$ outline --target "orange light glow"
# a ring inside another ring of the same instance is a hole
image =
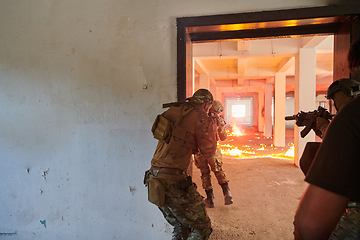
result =
[[[227,130],[228,135],[228,139],[224,141],[218,143],[219,148],[220,148],[222,155],[227,156],[238,158],[278,158],[290,160],[294,160],[294,147],[293,143],[289,143],[288,147],[274,147],[272,143],[273,140],[272,137],[265,137],[261,134],[257,133],[244,133],[247,131],[234,125],[232,127],[232,131]]]
[[[232,132],[228,132],[228,135],[233,136],[240,136],[244,135],[243,131],[237,126],[235,125],[233,126],[232,127]]]
[[[289,150],[285,153],[285,156],[292,157],[296,156],[295,155],[294,146],[293,143]]]

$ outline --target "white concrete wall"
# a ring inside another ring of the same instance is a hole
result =
[[[0,10],[0,180],[1,187],[0,202],[0,239],[95,239],[170,239],[172,230],[155,206],[147,202],[147,192],[142,183],[144,171],[148,169],[156,143],[151,134],[150,129],[155,116],[162,111],[162,103],[176,100],[176,18],[180,17],[319,6],[337,2],[337,0],[230,0],[225,2],[216,0],[150,0],[146,1],[134,0],[62,0],[2,0]]]

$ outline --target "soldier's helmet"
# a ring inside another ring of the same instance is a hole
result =
[[[213,97],[210,91],[206,89],[199,89],[194,93],[192,97],[191,97],[187,99],[197,105],[200,105],[204,103],[209,102],[211,105],[213,102]]]
[[[357,81],[353,79],[342,78],[332,83],[327,90],[326,97],[328,99],[334,99],[334,94],[338,92],[338,91],[342,91],[343,93],[349,97],[353,97],[359,94],[360,94],[360,83]]]
[[[211,108],[214,112],[219,113],[223,111],[224,110],[223,106],[221,102],[217,100],[216,99],[213,103],[212,107]]]

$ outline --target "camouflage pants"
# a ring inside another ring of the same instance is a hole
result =
[[[192,182],[191,178],[184,175],[180,175],[164,174],[149,170],[145,172],[144,183],[147,187],[148,179],[155,178],[159,180],[163,183],[165,190],[165,205],[159,208],[167,222],[174,227],[173,236],[174,240],[186,239],[191,240],[207,240],[212,232],[211,223],[210,219],[206,211],[202,196],[198,193],[196,185]]]
[[[332,240],[353,240],[360,239],[360,208],[347,208],[346,211],[341,218],[336,228],[329,239]]]
[[[210,168],[214,173],[215,177],[216,177],[219,184],[221,185],[221,184],[229,182],[223,169],[222,164],[222,155],[220,150],[218,146],[216,150],[215,156],[212,161],[207,161],[209,160],[205,159],[201,153],[194,154],[195,164],[200,170],[201,174],[202,186],[205,190],[209,190],[213,188],[211,182],[211,175]]]
[[[165,194],[166,198],[165,205],[159,209],[163,213],[164,217],[174,228],[174,232],[180,228],[187,233],[190,239],[208,239],[212,231],[210,218],[207,214],[203,200],[203,197],[198,193],[196,185],[192,183],[187,190],[183,190],[179,189],[178,185],[178,181],[162,179],[165,187]],[[160,179],[163,177],[159,174]]]

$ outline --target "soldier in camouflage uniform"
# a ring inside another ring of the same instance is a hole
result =
[[[212,208],[214,207],[214,200],[213,187],[211,183],[211,176],[210,167],[212,172],[213,171],[216,178],[223,191],[225,201],[225,205],[229,205],[233,203],[232,196],[228,184],[229,180],[227,178],[222,166],[223,164],[222,159],[222,155],[218,146],[216,149],[215,157],[211,159],[206,159],[199,151],[194,157],[195,161],[195,165],[200,169],[201,173],[202,186],[206,193],[207,197],[205,201],[207,207]],[[219,140],[223,141],[227,139],[227,134],[225,128],[226,123],[220,114],[223,112],[223,106],[219,100],[215,100],[208,114],[211,118],[216,132],[217,141]]]
[[[191,240],[199,239],[204,240],[208,239],[212,231],[210,218],[207,214],[203,198],[198,192],[196,186],[186,172],[190,164],[191,155],[199,151],[208,159],[214,158],[216,147],[216,139],[211,120],[208,116],[207,112],[213,101],[213,96],[207,89],[199,89],[192,97],[187,99],[188,101],[178,106],[172,106],[161,115],[171,122],[172,127],[170,140],[159,140],[151,163],[151,167],[145,174],[144,182],[148,187],[148,197],[157,205],[167,221],[174,227],[172,240],[182,240],[186,239]],[[156,183],[153,184],[154,179]]]

